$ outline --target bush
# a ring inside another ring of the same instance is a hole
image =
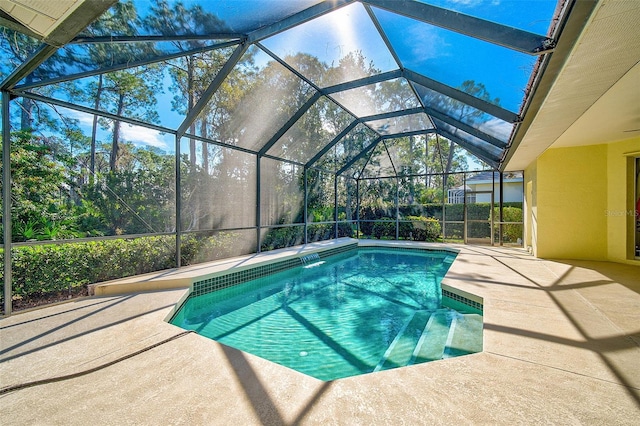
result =
[[[268,251],[281,248],[289,247],[304,243],[304,226],[300,225],[301,226],[292,226],[277,228],[272,228],[268,230],[262,239],[261,247],[261,251]]]
[[[353,238],[355,235],[357,226],[355,224],[347,222],[339,222],[338,225],[338,237],[346,237]]]
[[[434,218],[429,218],[421,216],[407,216],[406,221],[400,222],[400,237],[406,239],[417,241],[437,241],[441,234],[441,227],[439,221]]]
[[[523,224],[503,224],[503,241],[505,242],[514,243],[523,236]],[[523,222],[523,212],[521,208],[515,207],[503,207],[503,222]],[[496,223],[496,233],[499,232],[498,224],[499,216],[499,208],[494,208],[494,220]]]
[[[266,251],[298,245],[304,243],[304,225],[292,226],[278,228],[273,228],[269,229],[262,239],[261,250]],[[308,242],[324,241],[333,238],[335,233],[335,225],[332,223],[327,223],[317,224],[309,223],[307,227],[308,238]],[[350,223],[343,222],[338,224],[338,237],[352,237],[354,234],[354,226]]]
[[[380,220],[373,223],[371,234],[371,237],[377,239],[390,238],[395,239],[396,235],[396,220],[392,218],[385,217]]]
[[[238,251],[236,242],[237,234],[230,232],[220,232],[207,235],[187,234],[181,236],[181,265],[187,265],[201,263],[238,255]]]
[[[132,239],[120,239],[60,244],[21,246],[12,248],[12,260],[13,294],[16,299],[35,298],[63,292],[72,292],[89,284],[157,271],[175,267],[175,236],[151,236]],[[181,248],[182,260],[184,265],[232,256],[234,233],[222,232],[212,236],[199,237],[191,235],[183,236]],[[4,272],[0,261],[0,272]]]
[[[439,222],[436,218],[420,216],[409,216],[399,221],[398,238],[418,241],[437,241],[441,235],[441,227]],[[371,238],[378,239],[396,239],[396,220],[388,217],[384,217],[374,222],[362,223],[362,234]]]
[[[324,241],[333,238],[334,234],[334,224],[309,224],[307,229],[308,237],[308,242]]]

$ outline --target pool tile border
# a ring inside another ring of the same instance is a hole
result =
[[[274,274],[300,265],[302,256],[299,256],[251,268],[214,277],[199,281],[194,282],[191,297],[195,297],[249,281]],[[324,258],[359,248],[358,244],[354,243],[339,247],[318,251],[317,252],[320,258]],[[308,252],[305,255],[312,253]]]
[[[483,312],[483,304],[472,300],[465,297],[456,293],[449,291],[445,289],[442,289],[442,296],[447,297],[451,299]]]
[[[267,276],[301,265],[301,255],[283,260],[217,276],[194,282],[192,291],[189,297],[196,297],[266,276]],[[315,252],[322,259],[327,257],[357,249],[372,249],[381,248],[386,250],[399,251],[427,251],[452,255],[457,255],[455,251],[443,249],[412,247],[384,246],[361,246],[357,242],[345,245],[338,247],[308,252],[303,253],[306,256]],[[442,289],[442,295],[481,311],[483,311],[483,304],[465,297],[456,293]]]
[[[194,282],[191,296],[195,297],[249,281],[265,276],[271,275],[284,270],[300,265],[300,259],[294,258],[259,266],[210,278],[203,280]]]

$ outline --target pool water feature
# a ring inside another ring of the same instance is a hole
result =
[[[310,258],[296,267],[199,296],[189,298],[170,323],[198,333],[227,345],[283,365],[322,380],[330,380],[479,352],[482,348],[482,311],[442,296],[440,283],[455,257],[455,253],[423,250],[396,250],[381,248],[360,248],[321,259]]]

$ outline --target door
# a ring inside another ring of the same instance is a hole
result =
[[[635,220],[633,225],[635,230],[635,238],[634,253],[636,259],[640,259],[640,157],[636,159],[636,168],[635,193],[633,198],[634,204],[633,202],[634,208],[633,215],[635,216]]]
[[[494,196],[493,191],[466,191],[464,214],[465,227],[464,240],[465,244],[480,244],[493,245],[493,208]]]

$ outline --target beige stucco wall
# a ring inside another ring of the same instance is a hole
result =
[[[609,144],[607,154],[608,171],[607,198],[608,260],[623,262],[634,258],[634,239],[635,227],[634,220],[635,210],[634,189],[635,185],[634,168],[635,157],[640,157],[640,137],[625,141]]]
[[[523,214],[524,226],[524,246],[532,251],[534,255],[537,255],[537,169],[537,161],[533,161],[524,172],[524,210]]]
[[[545,258],[603,260],[640,264],[634,257],[633,246],[635,240],[634,211],[634,183],[633,166],[634,156],[640,156],[640,138],[633,138],[625,141],[574,147],[549,149],[525,169],[525,245],[531,247],[535,256]]]

